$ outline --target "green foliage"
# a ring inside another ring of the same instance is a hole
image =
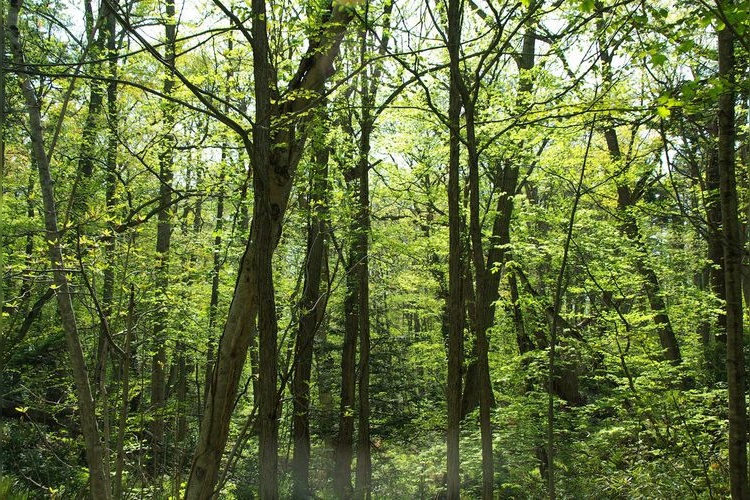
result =
[[[7,500],[29,500],[29,495],[21,485],[20,485],[18,480],[10,476],[6,475],[0,478],[0,497]]]
[[[722,346],[716,324],[724,305],[711,287],[707,211],[716,195],[706,186],[716,141],[716,98],[727,86],[716,77],[715,31],[728,21],[742,42],[747,39],[748,17],[745,4],[722,5],[723,17],[700,6],[583,1],[549,5],[529,0],[495,13],[486,1],[465,9],[461,72],[475,91],[483,255],[499,243],[491,238],[502,194],[514,200],[505,261],[493,264],[501,279],[490,340],[490,375],[497,404],[492,411],[496,493],[502,498],[543,498],[547,493],[546,443],[549,339],[556,285],[580,168],[586,167],[558,313],[557,380],[574,383],[581,400],[572,402],[555,393],[555,465],[559,498],[717,498],[728,496],[727,417]],[[94,79],[110,72],[81,46],[83,13],[61,3],[29,2],[20,22],[26,56],[37,72],[31,78],[41,101],[47,150],[55,136],[52,164],[65,264],[102,433],[106,426],[114,469],[116,438],[122,430],[125,496],[174,497],[184,489],[206,396],[206,371],[215,357],[249,231],[254,171],[243,140],[226,122],[250,134],[253,124],[253,54],[249,41],[224,14],[209,4],[177,18],[180,35],[177,68],[198,89],[202,101],[180,81],[169,105],[159,94],[166,69],[118,27],[116,116],[95,116],[91,144],[83,144]],[[325,314],[318,320],[311,390],[311,483],[318,498],[330,498],[338,413],[348,248],[359,230],[353,222],[359,207],[351,175],[360,155],[362,96],[373,67],[382,67],[369,160],[371,232],[369,236],[373,498],[434,498],[444,492],[446,406],[447,194],[448,129],[444,123],[449,81],[440,25],[443,5],[430,12],[425,2],[402,2],[393,16],[391,47],[385,57],[361,52],[362,37],[382,29],[382,2],[368,2],[358,13],[366,23],[345,36],[319,120],[318,97],[310,90],[284,91],[321,26],[327,2],[268,3],[275,108],[303,98],[313,103],[298,116],[275,116],[275,132],[297,117],[306,125],[296,133],[330,149],[326,217]],[[86,490],[87,474],[64,338],[52,290],[39,184],[29,150],[25,109],[12,66],[9,74],[2,224],[4,315],[2,353],[2,498],[74,497]],[[291,493],[290,392],[308,226],[312,210],[310,179],[316,159],[307,149],[297,170],[274,266],[281,393],[280,483],[283,496]],[[240,432],[254,405],[255,352],[250,351],[230,428],[230,444],[241,450],[222,494],[229,498],[257,497],[260,471],[253,428]],[[153,353],[166,349],[167,434],[162,445],[170,462],[155,473],[151,426],[158,416],[150,400]],[[171,248],[164,270],[155,251],[164,134],[172,141]],[[461,424],[462,492],[469,499],[481,492],[481,448],[476,413]],[[643,268],[653,271],[683,358],[679,367],[664,362]],[[136,27],[164,19],[159,2],[138,2],[129,16]],[[537,26],[534,68],[519,69],[524,31]],[[77,166],[85,145],[96,159],[92,179],[82,179]],[[515,166],[520,179],[515,193],[501,193],[502,180]],[[130,371],[124,426],[120,426],[126,366]],[[246,26],[253,13],[242,4],[233,11]],[[462,175],[466,175],[466,123],[462,123]],[[164,131],[163,111],[173,113],[174,129]],[[466,257],[467,294],[476,272]],[[610,151],[611,133],[618,137],[620,157]],[[466,331],[466,365],[471,357],[471,331]],[[607,68],[598,51],[613,51]],[[460,200],[468,217],[467,191]],[[747,206],[747,185],[738,186]],[[153,331],[164,325],[158,344]],[[529,342],[521,354],[521,333]]]

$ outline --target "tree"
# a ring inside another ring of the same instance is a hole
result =
[[[86,444],[86,455],[89,468],[91,496],[107,500],[111,495],[109,478],[105,471],[105,464],[100,433],[96,417],[96,408],[91,388],[72,301],[72,297],[61,248],[63,235],[58,226],[57,210],[49,160],[46,152],[38,98],[30,80],[27,75],[19,80],[27,109],[32,146],[32,156],[37,167],[44,204],[46,238],[48,245],[50,264],[53,271],[55,293],[64,331],[78,398],[81,428]],[[18,18],[22,2],[14,0],[10,5],[7,21],[13,63],[24,72],[28,72],[21,43]]]
[[[353,12],[349,7],[330,4],[317,32],[287,89],[289,99],[282,106],[270,107],[271,69],[269,65],[265,19],[258,16],[265,10],[264,2],[256,0],[254,6],[253,41],[255,52],[256,122],[274,124],[272,118],[282,120],[283,125],[274,131],[274,135],[256,125],[252,142],[245,134],[243,141],[253,162],[254,205],[253,228],[242,259],[228,318],[219,345],[206,400],[199,440],[194,455],[185,498],[207,498],[213,494],[226,441],[238,386],[256,316],[261,314],[260,304],[272,296],[271,253],[278,243],[294,175],[305,143],[306,131],[300,124],[300,115],[314,104],[332,70],[332,63]],[[264,302],[262,317],[258,316],[261,348],[260,363],[266,375],[259,374],[260,399],[259,410],[263,458],[267,458],[264,482],[265,494],[275,497],[275,446],[277,406],[275,312]],[[256,148],[267,148],[256,152]]]
[[[309,498],[312,492],[309,484],[310,452],[310,399],[311,375],[315,337],[326,309],[328,291],[321,290],[321,279],[327,251],[327,215],[329,200],[328,162],[330,153],[324,132],[327,121],[322,118],[311,138],[312,159],[310,169],[309,191],[307,205],[307,241],[303,293],[300,302],[300,317],[294,355],[294,371],[291,389],[293,398],[292,431],[293,446],[292,473],[294,484],[293,497],[301,499]]]
[[[722,230],[724,277],[726,292],[727,378],[729,397],[729,435],[730,483],[732,498],[744,498],[749,497],[747,471],[747,422],[745,398],[745,384],[744,343],[741,272],[743,245],[739,230],[737,184],[735,169],[735,99],[736,71],[734,49],[734,34],[731,28],[726,26],[718,30],[718,52],[720,92],[718,102],[718,161]]]
[[[449,500],[460,499],[460,459],[459,450],[461,383],[461,369],[463,361],[464,299],[463,293],[464,271],[462,254],[463,240],[461,228],[460,182],[460,120],[461,108],[460,81],[461,75],[459,65],[461,36],[460,32],[463,1],[459,0],[450,0],[448,6],[447,46],[450,58],[449,113],[450,141],[448,172],[449,259],[448,279],[449,283],[448,308],[448,318],[449,324],[448,343],[447,406],[448,411],[447,434],[447,496]]]
[[[169,253],[171,241],[173,212],[172,203],[172,188],[174,149],[175,106],[170,103],[165,103],[162,122],[164,129],[159,157],[159,200],[158,225],[156,242],[157,296],[157,312],[154,324],[154,354],[152,358],[151,381],[151,404],[154,414],[152,426],[153,439],[152,452],[155,477],[164,470],[166,453],[165,432],[166,379],[165,374],[167,367],[167,348],[165,330],[167,326],[168,310],[166,301],[169,281]],[[173,73],[175,67],[176,47],[176,16],[175,5],[172,0],[167,0],[165,7],[165,32],[164,57],[167,72],[163,82],[163,94],[170,97],[175,85]]]

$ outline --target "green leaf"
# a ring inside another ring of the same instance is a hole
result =
[[[651,61],[654,66],[663,66],[664,64],[667,60],[667,56],[660,52],[651,52],[650,57]]]
[[[665,119],[669,117],[671,115],[671,111],[665,106],[657,106],[656,111],[657,114],[660,118]]]

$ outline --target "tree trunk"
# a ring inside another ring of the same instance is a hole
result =
[[[293,485],[293,498],[301,500],[311,498],[312,494],[309,483],[310,449],[310,389],[314,341],[319,322],[326,307],[326,295],[321,294],[321,279],[326,251],[326,216],[328,201],[328,163],[329,151],[322,133],[318,132],[315,145],[316,151],[311,173],[308,232],[303,291],[303,296],[299,306],[301,311],[294,357],[296,363],[291,388],[293,399],[292,430],[293,456],[291,465]]]
[[[708,157],[705,176],[705,189],[707,232],[707,252],[708,262],[704,274],[707,278],[709,289],[721,303],[726,303],[726,287],[724,273],[724,265],[721,202],[720,197],[720,175],[718,147],[713,147]],[[706,318],[701,330],[702,341],[706,360],[706,366],[709,376],[716,381],[725,380],[726,374],[725,366],[726,354],[726,313],[722,310],[712,317]],[[715,124],[710,127],[712,139],[717,140],[718,131]]]
[[[218,348],[200,429],[200,433],[193,459],[186,494],[188,500],[203,500],[214,497],[222,455],[226,444],[233,407],[260,301],[269,298],[261,295],[257,284],[259,272],[257,254],[265,249],[259,249],[259,235],[253,230],[242,258],[228,317]],[[290,95],[295,95],[294,91],[302,91],[299,98],[285,102],[283,106],[274,109],[274,115],[288,118],[286,127],[276,131],[275,144],[264,170],[254,154],[255,141],[243,136],[244,145],[254,162],[253,171],[254,184],[267,190],[266,207],[261,208],[257,199],[254,205],[254,218],[260,216],[270,220],[271,225],[266,244],[274,248],[278,243],[294,175],[304,147],[306,132],[299,124],[299,113],[317,104],[313,97],[319,95],[326,80],[332,73],[332,64],[346,29],[353,15],[353,10],[346,8],[329,9],[328,22],[320,23],[320,29],[311,40],[307,54],[300,63],[297,73],[289,84]],[[254,66],[265,66],[268,62],[256,53]],[[265,349],[271,349],[269,342],[265,342]],[[260,214],[261,209],[269,213]],[[260,418],[269,419],[267,414]]]
[[[643,194],[646,176],[637,182],[635,188],[625,184],[618,185],[618,212],[622,220],[619,228],[621,233],[635,245],[638,251],[635,264],[638,272],[644,280],[644,287],[652,313],[664,358],[675,365],[681,364],[681,355],[678,343],[668,315],[660,284],[656,273],[648,262],[647,252],[636,220],[630,211],[637,203]],[[608,90],[612,84],[611,66],[613,55],[610,51],[606,42],[600,38],[598,42],[599,46],[599,57],[604,87]],[[613,163],[620,162],[623,158],[616,130],[611,123],[606,123],[604,133],[610,158]],[[598,23],[600,29],[604,25],[600,16]]]
[[[369,382],[370,374],[370,322],[369,299],[369,240],[370,232],[369,157],[372,122],[369,115],[368,102],[363,109],[363,124],[361,132],[358,171],[359,178],[358,209],[359,228],[355,237],[360,259],[357,263],[358,300],[359,360],[359,399],[357,457],[355,498],[362,499],[369,498],[371,487],[370,422]],[[363,96],[363,101],[370,100]]]
[[[167,326],[168,314],[167,294],[169,282],[169,272],[168,268],[172,226],[171,220],[173,211],[171,204],[174,145],[174,122],[175,106],[165,102],[162,114],[162,125],[164,129],[159,157],[159,205],[156,247],[156,301],[157,305],[154,323],[153,338],[154,354],[152,358],[151,383],[151,408],[153,419],[151,427],[152,437],[152,456],[154,477],[158,477],[165,469],[166,446],[165,437],[166,372],[167,360],[167,340],[165,331]],[[166,6],[164,59],[167,64],[167,73],[164,78],[163,93],[169,97],[174,86],[174,79],[176,23],[174,0],[166,0]]]
[[[733,499],[750,499],[747,471],[747,423],[745,391],[745,375],[743,330],[742,287],[741,281],[743,248],[738,219],[738,202],[735,169],[735,76],[734,31],[725,26],[718,34],[718,58],[722,89],[718,104],[719,141],[718,152],[721,212],[723,231],[723,252],[726,293],[727,375],[729,406],[729,458],[730,490]]]
[[[448,0],[448,48],[450,60],[449,121],[450,130],[448,180],[449,248],[449,285],[448,308],[449,329],[448,336],[447,413],[447,500],[458,500],[460,496],[460,476],[459,439],[461,412],[461,370],[463,362],[463,343],[464,315],[462,247],[460,192],[460,128],[461,98],[459,92],[460,66],[459,68],[462,6],[461,0]]]
[[[225,177],[223,169],[219,176],[219,187],[217,195],[215,224],[214,227],[214,242],[212,251],[213,255],[212,280],[208,319],[209,333],[209,337],[207,343],[206,366],[206,375],[204,387],[204,394],[208,394],[208,386],[210,382],[210,374],[212,373],[214,364],[214,334],[216,327],[218,313],[220,274],[222,266],[222,238],[225,194],[224,189],[224,183]],[[222,160],[226,160],[226,147],[222,151]],[[257,394],[254,390],[253,394]]]
[[[253,129],[253,172],[254,215],[251,231],[256,244],[253,264],[256,270],[255,285],[259,299],[258,314],[259,359],[258,388],[258,416],[260,479],[259,494],[261,499],[275,500],[279,497],[277,472],[278,424],[280,408],[277,395],[277,375],[278,367],[277,344],[277,322],[272,267],[272,255],[280,234],[277,233],[281,221],[274,221],[270,184],[271,180],[271,148],[272,144],[271,127],[271,74],[265,8],[265,0],[252,0],[252,6],[254,14],[252,23],[255,90],[256,120]]]
[[[124,353],[121,365],[121,372],[120,376],[122,385],[121,392],[121,402],[118,426],[118,432],[115,450],[116,454],[114,488],[114,500],[120,500],[123,496],[123,475],[125,460],[124,442],[129,405],[130,370],[131,340],[135,318],[134,317],[135,304],[134,295],[134,288],[131,284],[128,305],[128,310],[126,323]]]
[[[350,498],[353,492],[351,481],[351,466],[353,455],[354,414],[356,379],[356,347],[360,324],[359,319],[359,309],[358,262],[363,258],[359,253],[358,235],[359,225],[355,217],[351,223],[351,230],[354,240],[351,244],[346,271],[346,293],[344,301],[344,338],[342,348],[338,436],[336,440],[334,475],[334,489],[339,498]],[[347,181],[349,191],[354,193],[358,179]]]
[[[369,271],[369,240],[371,232],[369,174],[370,167],[369,158],[371,147],[371,137],[377,116],[373,111],[375,104],[382,73],[382,65],[371,62],[372,72],[362,80],[361,91],[361,101],[362,105],[360,130],[358,169],[359,181],[358,206],[360,225],[357,238],[361,260],[358,264],[357,272],[359,285],[358,309],[360,353],[359,366],[359,411],[355,497],[359,499],[369,499],[371,495],[371,483],[372,475],[370,433],[370,306]],[[383,8],[383,25],[378,52],[380,58],[386,55],[390,38],[390,26],[393,1],[387,0]],[[364,30],[361,37],[360,54],[360,62],[364,67],[367,63],[366,56],[369,47],[367,40],[368,31]]]
[[[25,64],[18,26],[18,16],[21,6],[21,0],[11,0],[9,9],[7,23],[13,61],[22,70],[19,74],[19,82],[28,112],[29,128],[33,158],[38,170],[43,203],[46,235],[57,301],[71,364],[81,422],[81,431],[84,437],[92,498],[106,500],[110,498],[110,481],[105,472],[101,439],[96,416],[95,404],[90,386],[84,354],[79,335],[68,278],[65,270],[61,244],[62,233],[58,230],[57,213],[49,161],[44,146],[40,107],[35,91],[27,75],[34,72]]]

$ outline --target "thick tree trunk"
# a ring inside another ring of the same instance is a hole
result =
[[[258,415],[260,476],[259,495],[261,499],[275,500],[279,497],[277,472],[278,424],[280,409],[277,393],[278,358],[277,353],[277,322],[272,267],[272,255],[279,237],[280,221],[275,221],[271,188],[271,151],[272,145],[271,126],[271,80],[272,70],[269,63],[269,51],[266,19],[265,0],[252,0],[252,6],[254,14],[252,23],[255,89],[256,123],[253,128],[253,156],[254,217],[251,232],[256,244],[254,264],[256,271],[255,287],[260,301],[258,307],[259,363],[258,382]]]
[[[70,360],[75,385],[81,424],[81,430],[84,438],[92,498],[106,500],[111,497],[109,477],[105,474],[104,457],[96,415],[95,405],[89,381],[83,349],[80,341],[70,287],[65,269],[60,239],[62,235],[58,229],[57,213],[50,167],[44,144],[40,108],[35,91],[27,75],[33,72],[26,67],[24,59],[18,26],[18,17],[21,5],[21,0],[11,0],[7,23],[13,61],[24,72],[19,74],[19,81],[27,109],[33,158],[38,170],[43,204],[46,235],[44,239],[48,242],[50,260],[58,305]]]
[[[261,298],[264,302],[268,297],[262,296],[258,287],[259,261],[258,253],[268,253],[259,248],[259,235],[253,230],[242,259],[228,316],[218,348],[202,420],[200,433],[193,459],[186,494],[188,500],[203,500],[214,497],[222,456],[226,443],[237,390]],[[292,122],[277,131],[270,159],[263,169],[254,154],[255,140],[251,143],[244,137],[246,148],[254,162],[253,175],[254,184],[267,190],[266,207],[260,208],[259,200],[255,200],[254,211],[267,210],[263,217],[270,218],[271,227],[267,237],[272,249],[277,245],[295,171],[303,150],[306,136],[305,130],[298,130],[299,112],[314,106],[313,96],[320,94],[326,80],[332,73],[332,64],[338,52],[339,45],[353,14],[350,9],[341,7],[330,10],[330,18],[320,24],[320,31],[313,37],[307,52],[289,86],[290,91],[301,91],[299,99],[286,102],[283,107],[274,110],[274,116],[284,116]],[[265,414],[259,414],[260,418],[267,420],[276,411],[263,407]],[[255,54],[255,66],[263,66],[267,60]],[[265,338],[265,348],[276,350]]]
[[[727,376],[729,404],[729,458],[730,490],[733,499],[750,499],[747,470],[747,422],[745,390],[745,373],[743,329],[742,288],[741,282],[743,247],[739,226],[735,166],[735,77],[734,32],[727,26],[718,33],[718,54],[722,91],[719,97],[718,108],[719,135],[718,154],[723,243],[724,272],[726,291]]]

